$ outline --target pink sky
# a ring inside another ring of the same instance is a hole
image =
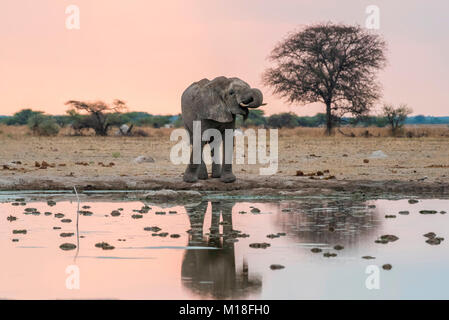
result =
[[[289,105],[270,94],[270,89],[261,86],[261,74],[269,64],[266,58],[273,46],[290,31],[303,25],[316,22],[331,21],[365,25],[365,7],[373,3],[380,7],[380,32],[389,44],[389,66],[379,75],[383,85],[383,101],[395,103],[405,102],[415,110],[414,114],[437,115],[448,115],[449,82],[448,71],[449,42],[447,33],[449,5],[448,0],[418,1],[370,1],[254,0],[186,0],[158,2],[143,0],[2,0],[0,7],[0,93],[1,97],[0,114],[9,115],[23,108],[31,108],[53,114],[63,114],[67,108],[63,103],[70,99],[111,101],[115,98],[126,100],[131,110],[144,111],[155,114],[176,114],[180,112],[180,95],[189,84],[205,77],[212,78],[220,75],[240,77],[255,87],[260,87],[265,94],[268,105],[264,108],[268,114],[286,111],[293,111],[303,115],[322,111],[322,105],[307,106]],[[73,3],[80,8],[81,30],[67,30],[65,8]]]

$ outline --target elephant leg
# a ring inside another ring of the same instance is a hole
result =
[[[220,178],[221,176],[221,164],[214,161],[216,152],[218,157],[219,155],[219,150],[215,150],[215,148],[213,148],[211,149],[212,165],[212,178]]]
[[[198,178],[202,180],[204,180],[208,179],[208,174],[206,165],[204,161],[203,159],[199,167]]]
[[[231,183],[235,181],[236,180],[236,176],[234,175],[232,171],[233,147],[234,143],[233,142],[234,137],[232,135],[232,145],[228,146],[226,146],[227,144],[225,139],[225,135],[223,132],[223,153],[222,170],[221,174],[220,181],[226,183]]]
[[[192,207],[186,206],[186,211],[189,218],[191,231],[190,229],[189,245],[196,245],[203,244],[203,230],[205,215],[207,210],[208,202],[201,202],[198,206]]]
[[[190,162],[186,169],[184,173],[183,178],[184,181],[189,183],[193,183],[198,181],[198,177],[200,166],[200,164],[194,164],[193,159],[193,149],[192,147],[190,158]]]
[[[220,247],[220,236],[219,232],[220,212],[220,203],[218,202],[211,202],[212,213],[211,216],[211,225],[210,230],[209,241],[208,246],[213,247]]]

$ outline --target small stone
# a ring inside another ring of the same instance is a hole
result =
[[[145,227],[144,230],[147,231],[157,232],[161,230],[162,229],[156,226],[152,226],[154,227]]]
[[[427,243],[431,245],[439,245],[441,243],[441,239],[437,238],[428,238],[430,239],[426,240],[426,244]]]
[[[269,243],[253,243],[249,245],[252,248],[260,248],[265,249],[271,246]]]
[[[362,259],[371,260],[376,258],[372,256],[363,256]]]
[[[277,234],[270,234],[265,237],[272,239],[274,238],[278,238],[281,237]]]
[[[62,228],[60,227],[56,226],[52,228],[55,230],[59,230]]]
[[[435,238],[436,236],[437,235],[433,232],[429,232],[425,234],[422,236],[429,238]]]
[[[7,221],[12,222],[12,221],[16,221],[17,219],[17,218],[11,215],[7,217]]]
[[[62,219],[61,222],[64,223],[70,223],[73,221],[70,219]]]
[[[421,214],[435,214],[438,212],[435,210],[422,210],[418,212]]]
[[[116,216],[120,216],[121,213],[119,212],[121,211],[115,210],[111,212],[111,216],[116,217]]]
[[[311,252],[316,253],[318,253],[322,252],[322,249],[318,248],[313,248],[312,247]]]
[[[286,236],[286,233],[284,232],[280,232],[276,234],[279,236]]]
[[[135,214],[131,216],[133,219],[138,219],[143,218],[143,215],[139,214]]]
[[[243,238],[251,237],[249,236],[251,235],[244,233],[238,233],[240,234],[236,235],[236,237]]]
[[[261,212],[260,209],[254,207],[251,209],[251,213],[260,213]]]
[[[56,205],[56,202],[52,200],[48,200],[47,203],[48,206],[52,206],[51,207]]]
[[[282,265],[278,264],[272,264],[271,266],[270,264],[270,269],[273,270],[278,270],[286,268]]]
[[[181,236],[178,234],[171,234],[170,237],[173,238],[178,238]]]
[[[419,202],[419,201],[414,199],[410,199],[408,200],[409,204],[415,204]]]
[[[61,233],[60,236],[63,237],[70,237],[74,236],[74,233]]]
[[[363,162],[364,163],[369,163],[369,160],[368,159],[364,159]]]
[[[323,254],[323,256],[328,258],[331,257],[335,257],[338,255],[335,253],[331,253],[327,252]]]
[[[340,245],[335,245],[334,248],[336,250],[343,250],[344,248],[344,246]]]
[[[156,161],[153,158],[149,156],[144,156],[142,155],[140,156],[136,158],[135,158],[133,162],[138,164],[145,163],[153,163]]]
[[[440,211],[440,214],[446,214],[446,211]]]
[[[382,240],[385,240],[389,242],[393,242],[398,240],[399,238],[397,236],[393,235],[383,235],[379,238]]]
[[[381,267],[385,270],[391,270],[392,269],[392,265],[390,264],[385,264]]]
[[[56,218],[63,218],[65,215],[61,213],[57,213],[53,216]]]
[[[12,234],[13,233],[14,234],[27,234],[27,230],[23,229],[24,230],[13,230]]]
[[[74,244],[69,243],[65,243],[60,245],[60,249],[67,251],[68,250],[72,250],[76,248],[76,245]]]
[[[96,246],[94,247],[101,248],[104,250],[111,250],[115,248],[116,247],[112,246],[105,242],[101,242],[94,245]]]
[[[396,218],[396,215],[385,215],[385,218],[388,218],[386,219],[391,218]]]
[[[409,215],[409,211],[399,211],[398,214],[403,215]]]

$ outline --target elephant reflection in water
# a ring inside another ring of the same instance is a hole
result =
[[[202,248],[186,250],[182,265],[181,273],[182,277],[183,285],[201,296],[207,296],[220,299],[223,298],[238,298],[260,291],[262,284],[260,278],[249,279],[248,267],[245,261],[241,270],[237,272],[235,261],[234,241],[236,233],[233,229],[232,218],[232,211],[233,203],[217,202],[211,202],[212,212],[210,233],[206,233],[206,238],[203,232],[204,220],[208,205],[208,202],[203,202],[198,205],[190,207],[186,206],[186,210],[189,217],[191,227],[188,245],[194,247],[204,247]],[[223,234],[219,233],[219,226],[223,224]],[[222,216],[222,222],[219,221]]]

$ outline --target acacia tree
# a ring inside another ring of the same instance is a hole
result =
[[[96,135],[106,136],[110,126],[121,124],[117,116],[117,114],[127,109],[125,102],[116,98],[110,106],[102,101],[90,102],[85,102],[74,100],[67,101],[65,104],[73,107],[66,112],[76,121],[72,125],[75,130],[80,130],[84,128],[91,128],[95,130]]]
[[[321,102],[326,105],[326,118],[327,134],[331,133],[334,121],[347,113],[357,116],[366,114],[380,96],[379,91],[379,86],[376,82],[376,71],[383,68],[386,62],[385,52],[386,44],[380,36],[356,26],[327,23],[309,26],[296,33],[290,35],[273,49],[269,58],[276,66],[266,70],[263,76],[264,83],[273,88],[275,94],[292,103],[296,102],[302,104]]]
[[[408,115],[409,115],[414,111],[410,108],[408,108],[406,104],[401,104],[396,108],[392,105],[386,104],[383,108],[383,114],[387,122],[391,127],[392,133],[394,135],[396,135],[399,129],[403,126]]]

